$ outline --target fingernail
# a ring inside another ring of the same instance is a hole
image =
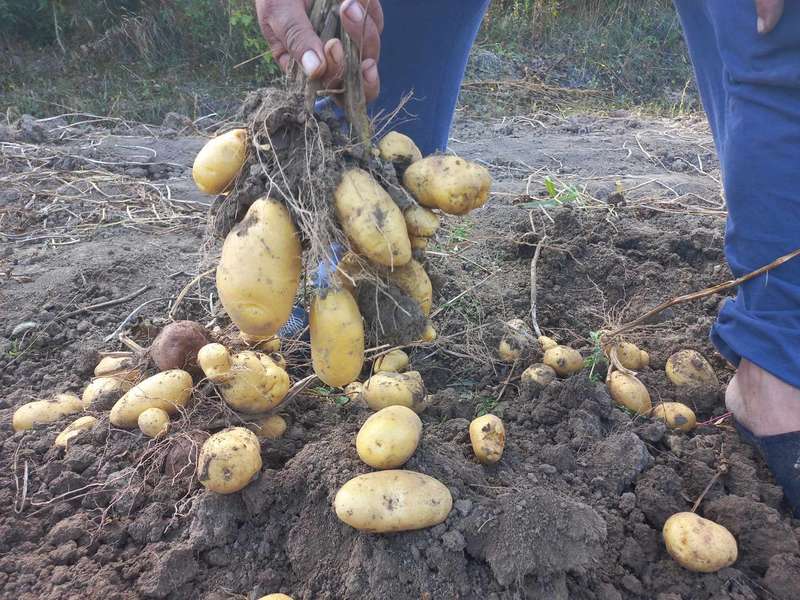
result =
[[[339,42],[334,43],[331,48],[331,53],[332,57],[336,63],[344,63],[344,53],[342,44]]]
[[[283,72],[287,72],[290,64],[291,57],[287,54],[282,54],[278,59],[278,63],[280,68]]]
[[[757,23],[757,27],[758,33],[762,33],[763,34],[765,30],[765,22],[763,18],[759,17],[758,16]]]
[[[302,59],[302,65],[306,76],[310,76],[314,74],[320,66],[321,62],[319,58],[316,53],[312,50],[308,50],[303,54]]]
[[[365,13],[359,1],[357,0],[350,0],[350,2],[346,5],[344,10],[348,18],[352,21],[357,22],[361,22],[364,18]]]
[[[379,75],[377,65],[375,61],[371,59],[366,59],[362,65],[362,73],[364,80],[368,83],[373,84],[377,82]]]

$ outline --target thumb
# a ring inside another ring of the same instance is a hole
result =
[[[757,29],[760,34],[765,34],[773,30],[783,15],[784,5],[784,0],[756,0],[757,22]]]
[[[295,61],[302,66],[303,71],[309,78],[314,79],[322,75],[326,69],[326,65],[322,42],[315,32],[305,11],[303,2],[282,2],[275,8],[271,21],[271,25],[276,37],[282,41],[284,46]]]

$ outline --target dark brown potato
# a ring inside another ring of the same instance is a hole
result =
[[[171,369],[182,369],[194,374],[198,374],[197,354],[200,349],[209,342],[207,331],[202,325],[193,321],[184,320],[174,322],[163,328],[154,341],[150,348],[150,355],[160,372]]]

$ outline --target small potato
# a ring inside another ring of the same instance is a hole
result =
[[[447,487],[434,478],[417,472],[401,470],[385,470],[358,476],[345,483],[335,496],[334,509],[338,518],[355,529],[368,532],[383,533],[415,530],[434,526],[444,521],[452,510],[452,497]]]
[[[281,593],[272,593],[262,597],[257,600],[293,600],[291,597]]]
[[[282,347],[282,343],[279,337],[275,336],[259,337],[261,336],[252,336],[240,331],[239,334],[239,338],[252,349],[260,351],[269,354],[280,352]]]
[[[137,420],[138,427],[144,435],[152,438],[156,438],[166,434],[169,428],[170,420],[169,414],[161,408],[153,407],[145,410],[140,414]]]
[[[423,266],[417,261],[412,259],[405,265],[394,269],[389,272],[387,277],[389,281],[395,285],[417,302],[422,310],[423,315],[427,317],[430,314],[432,306],[432,284],[428,275]]]
[[[404,406],[418,412],[422,409],[422,404],[425,398],[426,392],[424,384],[420,375],[416,370],[405,373],[380,372],[369,378],[363,385],[361,396],[370,408],[376,411],[394,405]]]
[[[582,370],[584,365],[584,360],[579,352],[567,346],[558,345],[545,351],[543,359],[544,364],[551,367],[559,376],[566,377],[574,374]]]
[[[341,387],[356,380],[360,374],[364,360],[365,338],[363,320],[357,302],[347,290],[340,288],[320,289],[312,299],[310,313],[310,332],[312,365],[315,373],[323,382],[332,387]]]
[[[637,378],[619,371],[613,371],[608,378],[607,385],[611,396],[615,403],[625,407],[639,415],[644,415],[649,413],[652,408],[650,395],[646,388]]]
[[[373,365],[373,373],[384,372],[392,372],[399,373],[405,371],[409,365],[409,358],[406,352],[400,349],[394,349],[387,353],[376,358]]]
[[[382,159],[391,162],[406,166],[422,158],[421,152],[411,138],[399,132],[391,131],[384,136],[378,143],[378,148]]]
[[[54,422],[68,415],[83,411],[83,404],[80,398],[72,393],[60,393],[47,400],[40,400],[27,403],[19,407],[14,413],[12,419],[12,424],[14,431],[21,431],[30,429],[39,425]]]
[[[493,464],[498,462],[501,458],[504,450],[505,442],[505,429],[502,420],[497,416],[490,414],[486,414],[473,420],[470,424],[469,429],[470,440],[476,457],[481,463],[488,464]]]
[[[654,407],[651,413],[651,417],[664,421],[669,428],[686,432],[693,430],[696,426],[696,416],[693,410],[689,407],[679,402],[663,402]]]
[[[678,564],[691,571],[705,573],[712,573],[731,565],[738,559],[738,548],[736,539],[726,528],[710,520],[701,517],[691,512],[682,512],[672,515],[665,523],[663,529],[663,537],[668,553]]]
[[[352,401],[360,400],[363,388],[363,383],[355,381],[349,384],[344,387],[344,395]]]
[[[110,421],[115,426],[129,429],[137,426],[139,415],[145,410],[152,407],[159,408],[172,415],[187,404],[192,392],[192,377],[188,372],[178,369],[174,369],[159,373],[146,379],[125,393],[113,406],[110,413]]]
[[[287,427],[287,422],[281,415],[267,415],[249,423],[248,428],[255,433],[258,438],[274,440],[282,437],[286,431]]]
[[[430,238],[435,234],[440,225],[440,220],[437,214],[427,208],[414,204],[403,212],[409,235],[421,238]]]
[[[438,334],[432,323],[433,322],[428,321],[423,332],[421,340],[428,343],[434,342],[438,338]]]
[[[149,349],[149,353],[159,371],[164,371],[172,369],[181,369],[191,372],[198,370],[196,359],[199,349],[208,343],[208,335],[206,329],[200,324],[193,321],[183,320],[168,324],[158,334]]]
[[[649,365],[649,355],[645,352],[641,350],[634,344],[627,342],[621,342],[616,345],[616,351],[617,357],[621,365],[626,368],[632,370],[637,371]]]
[[[421,205],[430,208],[437,208],[449,214],[463,215],[478,207],[483,206],[488,198],[491,185],[491,175],[484,167],[455,156],[433,155],[417,161],[408,167],[403,175],[403,184]]]
[[[209,380],[216,384],[225,402],[237,411],[252,414],[265,412],[279,405],[288,393],[290,382],[288,374],[267,355],[249,350],[232,355],[225,347],[217,343],[205,345],[198,353],[198,363]]]
[[[94,370],[95,377],[113,377],[133,382],[137,382],[141,377],[142,373],[138,366],[139,361],[137,357],[132,354],[125,356],[109,356],[102,358]]]
[[[209,140],[200,151],[194,161],[192,169],[192,176],[199,189],[205,193],[217,195],[223,192],[230,186],[241,170],[246,159],[248,138],[246,129],[234,129]]]
[[[411,260],[411,248],[405,221],[402,213],[389,195],[368,172],[357,168],[352,168],[345,172],[334,194],[336,218],[345,233],[359,253],[374,263],[388,267],[402,266]]]
[[[674,385],[681,386],[697,385],[719,387],[719,382],[715,373],[709,362],[698,352],[688,349],[676,352],[668,358],[665,369],[667,376]]]
[[[557,374],[553,368],[542,363],[538,363],[530,366],[522,373],[521,378],[522,383],[534,384],[544,388],[557,378]]]
[[[243,489],[262,468],[259,438],[251,431],[242,427],[232,427],[219,432],[209,437],[203,445],[199,454],[197,468],[198,480],[209,490],[222,494],[229,494]]]
[[[557,342],[551,338],[547,336],[539,336],[538,341],[543,352],[547,351],[558,346]]]
[[[512,363],[520,359],[532,346],[532,334],[524,321],[520,319],[512,319],[504,324],[504,333],[498,345],[498,356],[502,362]]]
[[[422,422],[414,411],[404,406],[389,406],[371,415],[361,427],[356,438],[356,447],[359,456],[364,463],[376,469],[395,469],[406,463],[416,450],[419,442],[422,430]]]
[[[128,380],[115,377],[97,377],[84,390],[82,397],[82,403],[85,410],[108,410],[125,393],[133,387],[133,382]]]
[[[417,250],[422,252],[426,251],[429,244],[430,238],[426,237],[410,236],[410,241],[412,250]]]
[[[265,338],[275,335],[290,317],[299,283],[301,270],[301,248],[299,236],[291,215],[285,205],[273,199],[267,197],[256,200],[250,207],[244,217],[226,237],[216,272],[216,281],[220,302],[227,313],[240,330],[250,336]]]
[[[66,427],[56,438],[53,446],[67,448],[70,442],[84,431],[87,431],[93,428],[97,422],[96,418],[92,416],[85,416],[79,418]]]

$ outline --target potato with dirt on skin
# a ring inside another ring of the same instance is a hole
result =
[[[725,527],[691,512],[683,512],[672,515],[665,523],[662,532],[667,551],[678,564],[691,571],[703,573],[713,573],[731,565],[738,559],[738,548],[736,539]]]
[[[377,469],[395,469],[406,463],[416,450],[420,440],[422,429],[422,422],[416,413],[407,407],[398,405],[385,408],[371,415],[360,428],[356,438],[356,447],[358,455],[365,464]]]
[[[262,338],[273,336],[289,319],[300,280],[301,266],[301,247],[297,230],[285,205],[273,199],[266,197],[255,201],[242,219],[226,237],[216,272],[216,282],[221,304],[233,322],[247,335]]]
[[[12,418],[12,424],[14,431],[21,431],[31,429],[36,426],[53,422],[69,415],[81,412],[84,408],[81,399],[73,393],[59,393],[48,399],[29,402],[16,409]]]
[[[469,434],[473,450],[477,459],[484,464],[496,464],[501,458],[504,450],[505,442],[505,429],[502,420],[497,416],[490,414],[486,414],[475,419],[470,423],[469,430]]]
[[[633,371],[637,371],[645,367],[649,366],[649,354],[630,342],[620,342],[615,345],[617,359],[622,366]]]
[[[258,438],[273,440],[281,438],[285,433],[288,427],[285,419],[279,415],[267,415],[260,418],[253,420],[248,423],[248,428],[255,433]]]
[[[418,303],[422,311],[423,315],[427,317],[430,314],[432,306],[432,284],[428,275],[423,266],[417,261],[412,259],[406,265],[394,268],[388,272],[387,277],[388,281],[395,285],[407,294]]]
[[[406,224],[401,211],[389,195],[369,173],[359,168],[352,168],[345,172],[334,194],[335,213],[338,222],[358,253],[376,264],[391,267],[406,265],[411,259],[411,247]]]
[[[197,471],[198,479],[202,485],[211,491],[222,494],[229,494],[237,492],[247,486],[261,469],[262,463],[259,440],[253,432],[243,427],[232,427],[216,433],[208,438],[202,447],[198,458]]]
[[[378,149],[383,160],[398,163],[402,166],[406,166],[422,158],[421,152],[417,146],[411,138],[401,133],[395,131],[391,131],[383,136],[378,143]]]
[[[432,527],[446,520],[452,508],[452,497],[447,487],[432,477],[417,472],[402,470],[384,470],[358,476],[345,483],[335,496],[334,509],[338,518],[349,526],[362,531],[376,533],[400,532]]]
[[[247,350],[231,355],[226,347],[216,342],[204,346],[198,353],[198,363],[209,380],[216,385],[226,404],[238,411],[250,414],[255,414],[265,412],[279,405],[287,395],[290,385],[290,380],[287,372],[265,354]]]
[[[538,337],[537,341],[539,342],[542,352],[545,352],[549,350],[558,346],[559,345],[556,341],[551,338],[543,335]]]
[[[425,342],[430,343],[434,342],[438,337],[438,333],[429,319],[426,323],[425,328],[422,335],[421,340]]]
[[[582,370],[584,366],[584,360],[579,352],[567,346],[558,345],[545,351],[543,358],[543,363],[551,368],[561,377],[567,377],[576,373]]]
[[[672,383],[677,386],[698,386],[719,387],[719,381],[711,365],[698,351],[686,349],[677,352],[670,356],[665,367],[666,374]]]
[[[492,180],[488,170],[482,166],[465,160],[457,156],[433,155],[415,162],[407,168],[403,175],[403,184],[421,205],[428,208],[437,208],[448,214],[463,215],[476,208],[483,206],[488,198]]]
[[[112,377],[136,383],[142,377],[142,372],[138,367],[139,361],[136,356],[127,352],[125,356],[107,356],[102,358],[94,370],[95,377]]]
[[[158,334],[149,349],[149,354],[159,371],[164,371],[172,369],[181,369],[191,372],[198,370],[196,359],[199,349],[208,343],[208,333],[202,325],[196,322],[187,320],[181,320],[166,325]]]
[[[508,363],[513,363],[521,358],[532,347],[532,335],[526,323],[520,319],[512,319],[503,324],[504,332],[502,337],[498,345],[498,355],[501,361]]]
[[[399,373],[405,371],[409,365],[409,357],[402,349],[396,348],[376,358],[373,365],[373,373],[384,372],[392,372]]]
[[[652,409],[651,416],[656,419],[663,421],[671,429],[687,432],[693,430],[696,426],[696,416],[693,410],[684,404],[679,402],[662,402]]]
[[[169,414],[161,408],[152,407],[143,411],[139,416],[137,420],[137,424],[141,432],[145,435],[151,438],[157,438],[166,434],[169,428],[170,422]]]
[[[422,252],[426,251],[429,244],[430,238],[426,237],[413,236],[410,236],[410,240],[412,251],[416,250],[417,251]]]
[[[391,406],[404,406],[419,413],[422,409],[426,393],[424,384],[420,375],[417,371],[411,371],[404,373],[382,372],[375,374],[364,383],[362,388],[361,397],[371,409],[376,411]]]
[[[84,389],[82,396],[82,402],[84,409],[103,410],[108,410],[119,398],[133,387],[134,383],[128,380],[115,377],[98,377],[91,381],[89,385]]]
[[[130,429],[137,426],[139,415],[148,408],[159,408],[171,415],[177,413],[179,409],[186,406],[191,395],[193,384],[191,375],[187,372],[179,369],[174,369],[159,373],[146,379],[126,392],[113,406],[110,413],[110,420],[113,426]]]
[[[436,233],[440,225],[440,220],[438,215],[428,208],[414,204],[409,207],[403,213],[409,235],[418,238],[430,238]]]
[[[536,363],[527,368],[521,375],[521,382],[524,384],[532,384],[541,387],[545,387],[551,383],[557,378],[557,374],[553,368],[542,363]]]
[[[628,409],[639,415],[647,415],[652,409],[651,397],[644,384],[635,377],[619,371],[614,371],[608,376],[607,385],[610,394],[615,403]]]
[[[239,128],[223,133],[209,140],[198,153],[194,161],[192,169],[192,176],[199,189],[206,193],[215,195],[224,192],[230,185],[241,171],[247,156],[247,130]]]
[[[355,299],[347,290],[340,288],[319,289],[312,299],[309,317],[312,365],[316,375],[326,384],[333,387],[342,387],[357,379],[363,366],[365,345],[363,320]]]
[[[361,395],[363,388],[363,383],[356,381],[346,385],[343,390],[346,397],[351,401],[356,401],[361,399]]]
[[[54,446],[59,447],[67,448],[70,442],[82,433],[90,430],[97,424],[97,418],[90,416],[85,416],[79,418],[66,427],[63,431],[59,433],[54,442]]]

